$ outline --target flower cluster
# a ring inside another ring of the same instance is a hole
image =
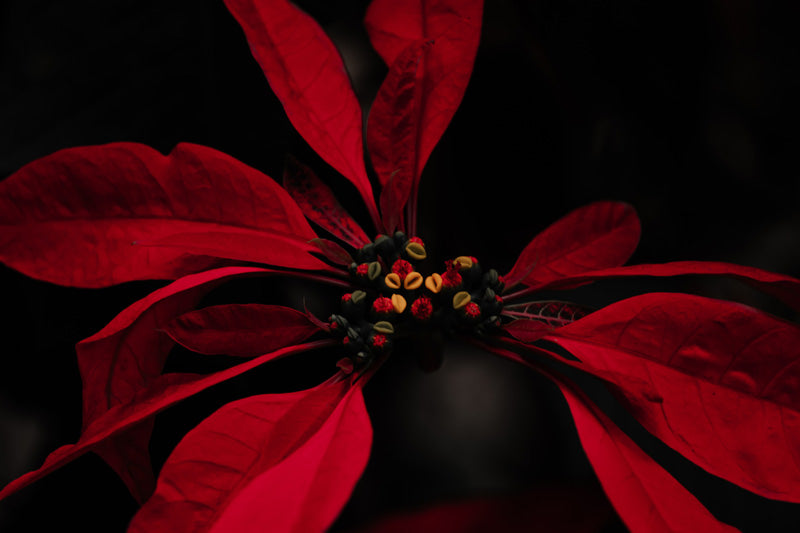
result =
[[[329,319],[331,332],[340,337],[350,354],[350,363],[359,368],[371,365],[375,356],[389,351],[395,339],[414,337],[423,338],[435,328],[451,337],[460,332],[469,331],[479,335],[499,330],[501,323],[503,281],[495,269],[484,272],[475,257],[461,256],[447,262],[445,271],[424,276],[416,267],[428,257],[423,241],[418,237],[407,238],[404,232],[398,230],[393,236],[379,235],[376,239],[356,251],[357,262],[350,263],[349,270],[354,283],[360,289],[342,296],[341,313],[332,315]]]

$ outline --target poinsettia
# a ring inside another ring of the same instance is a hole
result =
[[[440,337],[464,337],[492,354],[514,360],[547,376],[564,395],[587,456],[611,503],[631,531],[733,530],[715,519],[691,493],[650,457],[563,374],[567,366],[601,379],[644,428],[705,471],[767,498],[800,503],[798,369],[800,330],[796,325],[741,304],[680,293],[645,293],[596,310],[547,295],[604,279],[628,276],[727,275],[800,308],[800,280],[728,263],[690,262],[625,266],[639,241],[640,225],[633,208],[621,202],[597,202],[573,211],[534,238],[504,275],[480,258],[462,254],[436,266],[417,227],[418,191],[424,165],[457,109],[468,83],[480,37],[481,0],[372,1],[365,22],[372,44],[389,69],[362,132],[362,113],[336,48],[312,18],[285,0],[225,0],[291,122],[311,147],[355,187],[374,227],[363,229],[308,166],[290,159],[281,186],[266,175],[212,148],[182,143],[166,156],[141,144],[123,143],[66,149],[26,165],[0,184],[0,260],[33,278],[75,287],[104,287],[132,280],[175,280],[128,307],[99,332],[76,346],[83,387],[83,425],[80,439],[49,454],[42,467],[15,480],[0,492],[3,498],[89,451],[97,453],[117,472],[141,506],[128,531],[320,531],[329,526],[346,503],[367,462],[373,434],[361,392],[388,357],[416,351]],[[329,379],[308,390],[244,397],[220,408],[183,437],[155,479],[147,449],[155,415],[179,401],[278,358],[335,346],[342,354]],[[270,303],[217,305],[195,309],[203,296],[227,280],[282,276],[341,289],[337,312],[325,317]],[[198,354],[229,354],[237,364],[210,374],[163,372],[167,356],[176,343]],[[422,364],[434,369],[439,361],[427,352]],[[364,145],[377,180],[370,179],[365,162]]]

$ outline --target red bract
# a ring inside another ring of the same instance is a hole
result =
[[[373,434],[361,391],[384,361],[408,339],[433,345],[432,336],[462,336],[493,353],[534,369],[549,378],[563,394],[589,461],[620,519],[633,531],[731,531],[560,372],[568,367],[602,380],[646,430],[705,471],[767,498],[800,503],[800,350],[800,327],[741,304],[678,293],[641,294],[595,311],[573,301],[537,300],[539,290],[560,291],[604,279],[631,276],[727,275],[800,308],[800,281],[791,277],[726,263],[689,262],[625,266],[640,238],[640,223],[631,205],[603,200],[574,211],[533,238],[504,277],[468,254],[447,260],[438,272],[422,268],[430,252],[416,234],[417,194],[424,166],[464,95],[480,37],[482,0],[372,1],[365,21],[372,44],[389,68],[367,120],[368,156],[380,184],[378,203],[365,166],[361,111],[336,48],[313,19],[286,0],[225,0],[243,30],[252,51],[293,125],[314,150],[357,189],[374,224],[373,241],[309,167],[290,159],[281,187],[269,177],[211,148],[180,143],[167,157],[141,144],[125,143],[67,149],[30,163],[0,184],[0,260],[37,279],[78,287],[103,287],[131,280],[164,279],[172,282],[129,306],[98,333],[77,344],[78,362],[83,382],[83,426],[79,441],[53,451],[40,469],[18,478],[0,492],[3,498],[87,452],[95,451],[117,472],[142,507],[131,523],[129,532],[321,531],[332,525],[367,464]],[[177,402],[280,357],[336,345],[343,355],[329,380],[307,391],[246,397],[223,406],[186,435],[163,465],[156,484],[147,450],[155,415]],[[228,280],[267,276],[287,277],[341,288],[340,312],[320,320],[304,310],[269,304],[224,304],[195,309],[203,295]],[[176,343],[198,354],[235,356],[232,367],[205,375],[164,371],[167,356]],[[341,242],[318,237],[306,218]],[[447,522],[447,512],[427,515],[428,523]]]

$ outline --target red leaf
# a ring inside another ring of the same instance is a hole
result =
[[[316,236],[291,198],[273,181],[265,175],[222,153],[203,146],[179,143],[168,157],[142,144],[116,143],[107,145],[66,149],[28,164],[0,184],[0,260],[30,276],[60,284],[87,287],[100,287],[137,279],[170,279],[217,264],[218,260],[190,255],[179,249],[132,246],[135,241],[157,241],[178,233],[232,232],[245,230],[265,236],[277,233],[306,241]],[[276,246],[264,251],[263,262],[291,267]]]
[[[209,531],[264,532],[291,532],[322,531],[329,526],[346,502],[368,459],[372,436],[372,431],[359,386],[352,388],[347,380],[298,393],[256,396],[233,402],[221,408],[186,435],[168,458],[161,472],[156,492],[133,519],[128,533],[141,532],[197,533]]]
[[[585,453],[608,497],[622,519],[632,532],[678,532],[701,531],[734,533],[736,529],[716,520],[700,502],[665,470],[646,454],[623,432],[583,393],[569,380],[515,353],[499,347],[475,343],[491,352],[529,366],[555,383],[566,399]]]
[[[434,0],[423,2],[416,0],[375,0],[369,6],[365,21],[370,40],[387,65],[392,66],[403,51],[414,43],[431,41],[433,45],[424,50],[421,67],[417,72],[417,86],[421,88],[420,114],[415,153],[416,161],[415,179],[412,184],[410,202],[412,215],[408,221],[410,233],[416,232],[414,216],[419,176],[431,152],[450,122],[462,99],[471,74],[480,36],[483,0]],[[369,127],[376,135],[388,137],[397,124],[389,116]]]
[[[604,268],[620,266],[627,261],[637,246],[640,235],[640,224],[634,209],[628,204],[617,202],[596,202],[573,211],[537,235],[523,250],[512,269],[504,278],[508,287],[521,283],[528,285],[538,285]]]
[[[183,314],[168,323],[164,330],[173,340],[192,351],[204,354],[224,354],[243,357],[253,357],[301,342],[320,330],[302,313],[290,308],[274,305],[251,304],[237,305],[233,304],[208,307]]]
[[[184,277],[134,303],[123,311],[98,333],[78,343],[76,349],[83,385],[83,430],[113,407],[131,401],[141,389],[148,386],[161,375],[165,361],[173,342],[159,330],[173,318],[195,307],[204,295],[223,282],[234,277],[270,274],[269,270],[245,267],[227,267]],[[145,422],[124,435],[104,443],[95,450],[122,478],[135,498],[142,503],[156,486],[147,450],[153,424]]]
[[[306,217],[337,237],[357,248],[361,247],[371,241],[364,231],[341,205],[336,198],[329,187],[319,180],[310,168],[300,163],[293,158],[288,158],[283,177],[283,185],[300,207]]]
[[[539,533],[597,533],[606,530],[614,515],[613,511],[599,489],[590,490],[577,486],[549,486],[522,494],[505,497],[476,498],[447,503],[404,514],[390,516],[366,527],[357,529],[357,533],[405,533],[414,531],[444,533],[473,533],[489,531],[496,533],[517,533],[525,531],[535,531]]]
[[[312,244],[322,252],[326,259],[333,263],[341,265],[348,266],[354,262],[353,258],[343,247],[332,241],[325,239],[317,238],[310,241],[311,245]]]
[[[584,450],[607,495],[631,533],[678,532],[702,531],[707,533],[718,532],[732,533],[738,530],[715,519],[703,505],[665,470],[646,454],[585,396],[564,380],[559,380],[550,375],[566,399]]]
[[[545,288],[554,289],[582,284],[600,279],[640,276],[664,277],[686,275],[702,275],[725,276],[739,280],[780,299],[795,309],[800,311],[800,280],[792,277],[763,270],[757,268],[721,262],[682,261],[659,264],[650,264],[632,265],[589,272],[566,278],[555,280],[545,284],[531,287],[531,291]]]
[[[623,401],[643,426],[671,447],[711,473],[765,497],[800,503],[800,399],[796,394],[800,377],[800,327],[740,304],[681,294],[668,293],[637,296],[597,311],[578,321],[558,329],[545,338],[566,348],[582,362],[578,366],[614,384]]]
[[[203,232],[185,232],[170,234],[156,240],[141,240],[133,243],[138,246],[162,250],[174,250],[193,254],[206,255],[240,261],[253,262],[298,269],[340,272],[310,254],[318,249],[307,241],[276,233],[234,228],[225,228],[216,224],[207,224]]]
[[[77,443],[63,446],[51,453],[40,468],[24,475],[11,482],[0,491],[0,499],[4,498],[86,453],[95,450],[106,443],[111,439],[124,436],[126,431],[143,422],[147,422],[157,413],[184,399],[200,392],[214,385],[237,376],[268,361],[320,347],[333,345],[337,341],[323,340],[285,348],[247,361],[228,369],[205,376],[192,374],[166,374],[154,379],[148,387],[140,390],[127,403],[119,403],[101,415],[85,429]]]
[[[391,234],[402,222],[402,210],[421,169],[417,165],[416,150],[420,133],[422,76],[418,71],[422,57],[431,46],[431,41],[420,41],[410,45],[393,63],[386,78],[380,88],[370,111],[368,122],[368,145],[373,166],[383,186],[380,198],[380,206],[386,231]]]
[[[334,45],[311,17],[286,0],[225,0],[227,7],[242,27],[253,54],[295,128],[318,154],[353,183],[360,193],[377,227],[379,220],[371,186],[364,166],[361,109],[353,91],[343,63]]]
[[[503,326],[503,330],[519,341],[527,343],[531,343],[542,338],[553,331],[553,328],[541,321],[528,319],[517,319]]]

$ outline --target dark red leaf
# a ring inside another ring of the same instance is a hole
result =
[[[421,169],[417,167],[417,144],[420,134],[422,87],[422,73],[418,73],[422,56],[432,45],[432,41],[421,41],[412,44],[395,60],[378,92],[370,111],[367,130],[369,151],[373,166],[383,186],[380,198],[380,206],[386,231],[392,233],[401,224],[403,208]]]
[[[505,277],[507,288],[522,282],[527,285],[538,285],[604,268],[620,266],[628,260],[638,244],[640,235],[640,224],[634,209],[628,204],[617,202],[596,202],[573,211],[537,235],[523,250],[510,272]]]
[[[432,42],[423,51],[416,83],[420,91],[420,111],[415,153],[416,162],[410,198],[412,216],[407,222],[411,233],[415,232],[414,216],[419,177],[431,152],[450,122],[462,99],[471,74],[480,36],[483,0],[435,0],[423,2],[416,0],[375,0],[369,6],[365,21],[370,40],[387,65],[392,66],[401,54],[413,43]],[[384,119],[369,126],[378,136],[389,137],[397,124],[388,114]]]
[[[800,280],[792,277],[767,271],[752,267],[720,262],[685,261],[660,264],[650,264],[632,265],[589,272],[531,287],[531,291],[545,289],[555,289],[577,285],[601,279],[640,276],[664,277],[686,275],[706,275],[730,277],[744,282],[760,290],[780,299],[795,309],[800,311]]]
[[[160,475],[156,492],[133,519],[128,532],[199,533],[209,531],[264,532],[291,532],[324,531],[332,522],[348,499],[367,462],[371,445],[372,431],[359,386],[353,387],[346,380],[298,393],[256,396],[233,402],[221,408],[186,435],[169,457]]]
[[[553,331],[553,327],[549,326],[543,322],[537,320],[525,319],[517,319],[503,326],[503,330],[519,341],[527,343],[535,342]]]
[[[194,254],[224,258],[239,261],[261,263],[304,270],[339,271],[310,254],[317,251],[317,247],[305,240],[275,232],[254,231],[246,229],[225,228],[215,224],[209,226],[202,232],[184,232],[171,234],[155,240],[143,239],[135,242],[135,246],[160,250],[174,250]]]
[[[123,311],[98,333],[78,343],[76,349],[83,385],[83,430],[113,407],[130,402],[140,390],[148,386],[161,375],[166,358],[173,343],[160,329],[175,317],[195,307],[203,296],[223,282],[235,277],[265,275],[273,272],[265,269],[245,267],[227,267],[184,277],[134,303]],[[147,498],[156,485],[147,451],[151,430],[151,423],[145,422],[127,433],[103,443],[95,450],[122,478],[135,498],[140,502]]]
[[[346,266],[348,266],[353,263],[353,257],[342,247],[335,242],[325,239],[317,238],[310,241],[325,257],[329,261],[335,264]]]
[[[337,237],[357,248],[367,244],[370,240],[364,231],[338,201],[329,187],[319,180],[310,168],[292,158],[288,158],[283,177],[283,185],[300,207],[306,217]]]
[[[503,497],[476,498],[447,503],[404,514],[390,516],[358,530],[353,533],[405,533],[409,532],[468,533],[488,532],[497,533],[517,533],[525,531],[534,531],[538,533],[598,533],[605,530],[614,517],[614,512],[599,489],[592,490],[578,486],[549,486],[521,494]]]
[[[800,376],[800,327],[740,304],[675,293],[657,293],[633,297],[595,312],[580,320],[556,330],[546,338],[566,348],[581,361],[577,366],[594,373],[613,384],[621,399],[643,426],[671,447],[711,473],[765,497],[798,503],[800,499],[800,400],[797,393]]]
[[[703,505],[665,470],[644,452],[623,432],[583,393],[570,381],[533,362],[505,349],[478,343],[485,349],[528,366],[551,379],[559,388],[566,400],[574,421],[583,448],[606,494],[622,520],[633,533],[705,531],[733,533],[738,530],[715,519]]]
[[[223,354],[244,357],[253,357],[274,351],[284,347],[300,343],[320,330],[303,313],[290,308],[275,305],[247,304],[238,305],[234,304],[208,307],[182,314],[167,324],[164,330],[173,340],[192,351],[204,354]]]
[[[297,206],[281,187],[265,175],[222,153],[203,146],[180,144],[167,157],[144,145],[132,143],[114,144],[66,149],[28,164],[0,184],[0,260],[30,276],[60,284],[87,287],[100,287],[137,279],[171,279],[218,264],[219,260],[186,252],[178,248],[136,246],[131,243],[167,239],[174,234],[195,233],[213,249],[208,232],[224,233],[248,231],[268,239],[270,235],[278,234],[305,241],[316,237]],[[308,263],[297,265],[294,256],[287,258],[278,245],[262,251],[261,261],[281,266],[318,268]]]
[[[286,0],[259,1],[255,0],[225,0],[227,7],[242,27],[253,54],[295,128],[318,154],[353,183],[362,196],[375,224],[380,225],[371,185],[364,165],[361,109],[353,91],[342,60],[333,44],[316,22],[304,12]]]
[[[631,533],[679,532],[702,531],[707,533],[718,532],[732,533],[738,530],[719,521],[688,491],[665,470],[646,454],[626,435],[595,405],[584,395],[564,380],[554,379],[568,403],[582,446],[607,495]]]
[[[237,376],[268,361],[320,347],[336,344],[334,340],[322,340],[289,347],[248,360],[231,368],[205,376],[193,374],[165,374],[153,380],[149,386],[141,389],[127,402],[118,404],[102,414],[85,429],[77,443],[63,446],[51,453],[39,469],[27,473],[8,484],[0,492],[0,500],[88,452],[93,451],[115,437],[122,437],[130,428],[149,420],[157,413],[182,400],[200,392],[214,385]]]

